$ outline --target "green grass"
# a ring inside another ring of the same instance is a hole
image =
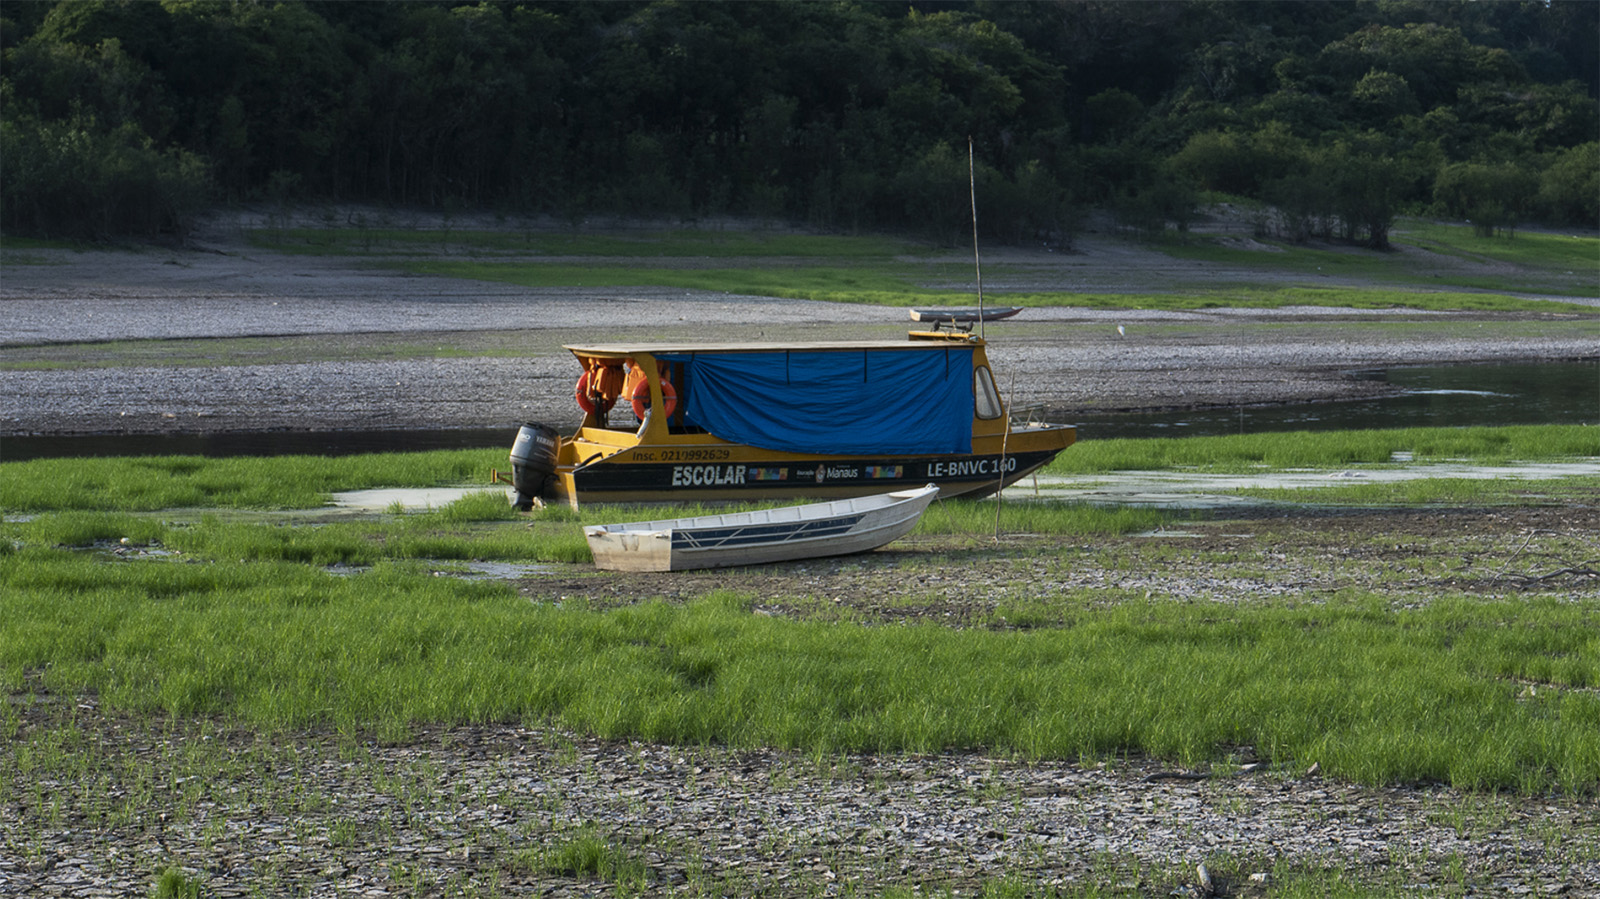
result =
[[[1229,608],[1130,600],[1109,608],[1085,608],[1063,627],[1027,632],[955,631],[935,626],[877,627],[777,619],[750,614],[745,597],[722,593],[681,607],[654,602],[605,612],[529,605],[506,586],[421,577],[392,565],[344,578],[284,564],[213,564],[209,574],[173,575],[174,563],[135,564],[97,575],[94,562],[55,551],[25,550],[6,568],[0,648],[12,687],[26,670],[42,670],[52,692],[95,691],[106,706],[143,714],[236,716],[267,730],[327,724],[354,730],[415,722],[547,721],[601,737],[833,752],[927,752],[974,749],[1055,759],[1140,753],[1198,766],[1217,762],[1232,745],[1249,744],[1282,766],[1320,764],[1328,774],[1367,783],[1438,781],[1478,789],[1593,791],[1600,775],[1600,609],[1554,600],[1480,601],[1445,596],[1421,609],[1395,611],[1360,595],[1309,607]]]
[[[1528,426],[1283,432],[1208,437],[1088,440],[1075,444],[1046,467],[1045,474],[1076,475],[1116,471],[1188,468],[1211,472],[1235,472],[1271,468],[1338,468],[1353,464],[1389,464],[1397,452],[1412,453],[1416,463],[1462,460],[1478,463],[1571,459],[1600,456],[1600,428],[1587,425]]]
[[[966,264],[914,261],[930,248],[897,238],[678,229],[621,234],[557,233],[507,227],[492,229],[413,229],[390,227],[261,228],[247,234],[255,245],[286,253],[363,256],[416,273],[511,283],[531,287],[668,287],[765,296],[901,306],[965,303],[974,299],[969,288],[940,289],[927,284],[967,284],[970,274]],[[1184,309],[1225,307],[1274,308],[1289,305],[1594,314],[1593,306],[1523,299],[1520,294],[1592,296],[1594,279],[1600,276],[1600,238],[1521,231],[1515,239],[1475,237],[1470,227],[1403,220],[1394,231],[1395,242],[1468,262],[1516,265],[1511,274],[1485,269],[1419,271],[1414,261],[1399,255],[1351,249],[1322,249],[1284,245],[1271,252],[1226,246],[1210,238],[1190,236],[1162,241],[1158,246],[1170,255],[1280,275],[1286,272],[1302,275],[1306,282],[1292,286],[1263,286],[1246,277],[1244,283],[1163,294],[1083,294],[1061,291],[994,291],[1004,302],[1035,306],[1083,306],[1101,308]],[[1332,276],[1380,281],[1380,288],[1321,288],[1317,279]],[[1040,267],[995,265],[987,269],[999,281],[1009,272],[1035,276]],[[631,259],[696,260],[690,266],[636,267]],[[8,239],[7,250],[54,247],[59,244]],[[702,269],[703,259],[739,260],[735,265]],[[20,264],[37,259],[7,256]],[[560,261],[577,256],[595,262]],[[526,261],[530,255],[556,261]]]
[[[1184,294],[1069,294],[1007,293],[1001,295],[1005,303],[1026,306],[1067,306],[1091,308],[1123,308],[1177,310],[1224,308],[1245,308],[1266,309],[1300,306],[1364,309],[1410,309],[1426,311],[1532,312],[1595,315],[1594,308],[1586,305],[1528,299],[1499,293],[1472,293],[1388,288],[1260,287],[1241,286],[1235,288],[1199,290]]]
[[[845,236],[763,232],[674,229],[605,234],[539,231],[506,226],[498,228],[412,229],[391,227],[313,228],[255,228],[246,233],[254,245],[286,252],[326,255],[390,254],[432,250],[465,255],[522,254],[527,255],[650,258],[803,257],[881,259],[898,255],[928,254],[927,246],[886,236]],[[1600,237],[1520,230],[1514,237],[1481,238],[1470,227],[1402,218],[1391,234],[1394,242],[1445,255],[1477,261],[1508,262],[1532,268],[1600,271]],[[1392,275],[1406,268],[1391,255],[1358,250],[1319,249],[1274,243],[1275,253],[1231,248],[1191,234],[1161,240],[1160,247],[1174,255],[1314,273],[1318,271]],[[7,249],[73,246],[56,242],[7,238]]]
[[[857,237],[736,231],[672,230],[617,234],[555,233],[507,228],[493,230],[471,229],[326,228],[252,229],[247,235],[253,244],[283,252],[313,255],[410,254],[422,249],[468,255],[530,255],[607,257],[780,257],[875,258],[926,251],[911,242],[885,237]]]
[[[188,875],[180,868],[173,866],[165,869],[158,878],[155,893],[156,899],[199,899],[203,894],[203,882]]]
[[[1342,484],[1296,488],[1239,488],[1237,494],[1284,502],[1370,507],[1382,506],[1509,505],[1552,504],[1560,502],[1591,502],[1600,497],[1600,476],[1533,480],[1462,478],[1447,477],[1417,479],[1391,483]]]
[[[150,885],[143,895],[207,895],[228,885],[204,860],[235,852],[231,833],[238,821],[285,820],[270,858],[250,870],[249,888],[261,895],[312,895],[327,887],[326,863],[367,845],[396,846],[378,867],[400,895],[501,896],[508,893],[505,877],[580,894],[759,896],[775,861],[788,861],[782,896],[837,893],[843,896],[1016,899],[1166,896],[1197,880],[1194,861],[1204,861],[1221,895],[1267,897],[1399,897],[1416,895],[1421,881],[1432,896],[1499,895],[1517,885],[1542,895],[1552,883],[1584,883],[1581,873],[1594,859],[1594,821],[1518,824],[1530,807],[1514,797],[1423,791],[1404,796],[1413,831],[1429,823],[1477,843],[1510,835],[1527,849],[1521,865],[1477,865],[1471,847],[1438,851],[1392,850],[1384,865],[1278,851],[1267,845],[1238,853],[1206,848],[1185,859],[1068,849],[1058,853],[1031,839],[1005,863],[1013,872],[976,881],[957,858],[905,868],[906,856],[880,852],[870,835],[855,848],[823,843],[782,814],[740,803],[725,819],[761,830],[759,841],[732,842],[682,828],[656,828],[631,814],[642,805],[670,811],[675,796],[620,797],[629,814],[592,821],[592,805],[566,800],[567,779],[628,777],[633,764],[658,765],[657,748],[639,745],[615,768],[595,769],[560,732],[521,731],[512,736],[518,751],[539,759],[544,782],[520,789],[503,777],[458,777],[452,759],[482,744],[457,742],[461,732],[430,732],[423,752],[390,750],[354,733],[251,734],[215,720],[131,719],[60,701],[27,707],[28,726],[17,727],[15,703],[0,704],[0,732],[10,741],[0,759],[0,800],[9,811],[8,848],[22,866],[45,865],[63,850],[63,833],[86,839],[138,827],[160,811],[167,850],[112,869],[125,882]],[[737,770],[777,790],[846,788],[870,798],[908,789],[906,782],[860,779],[859,759],[763,754],[755,758],[675,750],[689,795]],[[398,836],[430,829],[445,850],[488,862],[475,869],[459,864],[447,875],[430,869],[422,842]],[[993,771],[973,803],[999,812],[997,827],[1006,840],[1006,807],[1024,797]],[[1246,806],[1222,785],[1197,789],[1225,815]],[[1147,813],[1172,818],[1167,787],[1151,787]],[[393,809],[389,816],[358,815],[363,796]],[[1315,828],[1328,810],[1313,803],[1303,820]],[[293,846],[320,846],[330,849],[313,862]],[[1258,871],[1270,876],[1265,887],[1248,881]],[[1069,879],[1064,885],[1042,884],[1041,877]],[[1388,818],[1387,798],[1376,810]]]
[[[1232,747],[1247,743],[1288,771],[1317,762],[1330,775],[1370,784],[1440,781],[1475,790],[1596,792],[1600,781],[1600,606],[1563,597],[1480,598],[1440,588],[1419,605],[1359,590],[1259,603],[1194,603],[1116,586],[1122,551],[1095,551],[1096,537],[1142,532],[1172,519],[1162,513],[1047,503],[1001,505],[1002,531],[1054,536],[1022,551],[1036,564],[1101,565],[1111,578],[1103,591],[1045,587],[1004,597],[985,626],[961,628],[754,615],[754,596],[722,591],[682,604],[644,601],[613,610],[588,606],[578,586],[567,603],[530,602],[508,583],[438,576],[476,561],[584,563],[581,523],[695,510],[550,508],[530,517],[514,515],[496,490],[430,512],[322,520],[315,525],[252,509],[305,507],[333,489],[454,483],[504,455],[499,449],[359,457],[251,459],[148,458],[0,464],[0,494],[29,513],[0,523],[0,685],[15,691],[37,677],[54,693],[93,691],[107,708],[142,715],[234,718],[266,731],[321,726],[394,733],[427,722],[548,722],[586,734],[674,743],[785,747],[817,753],[975,750],[1051,759],[1142,754],[1200,767],[1223,763]],[[1563,458],[1595,453],[1595,428],[1444,429],[1085,443],[1081,469],[1336,465],[1387,460],[1394,449],[1447,458]],[[939,502],[918,527],[924,539],[993,533],[995,503]],[[949,552],[901,561],[908,575],[961,561]],[[167,512],[203,505],[216,513]]]
[[[772,235],[680,231],[624,236],[386,231],[358,246],[354,232],[335,230],[289,231],[276,246],[331,253],[368,251],[378,247],[456,247],[454,258],[411,259],[399,265],[412,273],[511,283],[529,287],[665,287],[811,300],[903,306],[972,303],[967,265],[906,259],[924,252],[913,245],[885,238]],[[1396,238],[1435,253],[1482,262],[1518,264],[1520,270],[1511,274],[1474,270],[1418,272],[1416,262],[1392,253],[1282,246],[1271,252],[1230,247],[1205,237],[1162,241],[1160,249],[1174,256],[1275,273],[1292,272],[1305,276],[1305,283],[1291,286],[1211,285],[1179,293],[1141,294],[1085,294],[1061,291],[994,291],[1004,302],[1030,306],[1163,309],[1235,307],[1272,308],[1293,305],[1505,312],[1558,312],[1594,315],[1592,306],[1524,299],[1517,294],[1593,296],[1592,279],[1573,281],[1573,275],[1600,274],[1600,239],[1530,233],[1515,240],[1475,238],[1468,227],[1407,222]],[[675,265],[650,268],[603,259],[759,258],[759,264],[713,267]],[[1040,266],[999,264],[987,268],[995,283],[1010,275],[1036,280]],[[587,257],[595,261],[505,261],[492,258],[514,251],[557,257]],[[1371,279],[1386,286],[1369,288],[1315,286],[1320,277]],[[941,289],[930,284],[956,284],[962,287]]]
[[[1402,220],[1391,234],[1394,243],[1485,267],[1478,271],[1463,266],[1418,266],[1417,257],[1349,248],[1320,248],[1265,240],[1270,250],[1250,249],[1224,244],[1219,238],[1191,235],[1166,238],[1157,245],[1173,257],[1244,268],[1302,275],[1308,279],[1336,277],[1436,289],[1446,287],[1514,294],[1535,292],[1572,296],[1595,296],[1595,282],[1600,279],[1600,237],[1520,231],[1515,237],[1478,238],[1470,226]],[[1515,272],[1495,271],[1493,266],[1515,265]]]
[[[924,268],[887,261],[842,266],[825,264],[762,265],[748,268],[646,268],[623,264],[517,263],[452,260],[421,260],[405,263],[403,268],[412,273],[508,283],[526,287],[667,287],[799,299],[906,306],[937,301],[947,303],[970,292],[951,290],[930,290],[917,287],[913,281]]]
[[[977,297],[969,289],[929,289],[924,282],[953,280],[949,267],[889,262],[848,266],[799,264],[784,267],[734,268],[648,268],[625,265],[553,264],[467,260],[417,260],[401,265],[411,273],[509,283],[532,288],[569,287],[665,287],[785,298],[895,306],[972,304]],[[1224,307],[1269,308],[1304,305],[1372,309],[1406,308],[1433,311],[1457,310],[1594,314],[1593,307],[1489,293],[1446,292],[1382,288],[1241,287],[1230,289],[1201,289],[1181,294],[1159,293],[1095,294],[1026,291],[994,292],[995,301],[1024,306],[1187,310]],[[993,267],[990,274],[998,274],[1004,267]]]
[[[1594,236],[1522,230],[1510,237],[1502,236],[1488,238],[1477,236],[1470,225],[1453,225],[1407,220],[1398,225],[1393,235],[1395,241],[1434,252],[1477,261],[1505,262],[1530,267],[1600,274],[1600,239]]]
[[[513,511],[500,489],[468,495],[434,512],[345,518],[308,523],[253,516],[226,516],[206,512],[190,522],[167,520],[148,513],[69,510],[0,524],[0,537],[8,537],[25,547],[83,548],[148,547],[184,554],[187,562],[249,562],[357,566],[442,560],[498,560],[514,562],[591,562],[581,526],[671,514],[684,516],[776,506],[772,504],[661,507],[597,506],[575,513],[563,507],[549,507],[526,516]],[[1152,510],[1100,508],[1073,503],[1032,502],[1003,505],[998,521],[1003,532],[1072,536],[1121,534],[1153,529],[1172,519],[1170,514]],[[924,535],[993,536],[997,521],[995,505],[952,501],[938,503],[913,532]],[[210,568],[176,565],[157,569],[168,573],[151,589],[180,590],[190,579],[203,586],[214,576]],[[1,544],[0,554],[18,552],[17,547]]]
[[[253,509],[312,509],[327,503],[332,492],[387,487],[428,487],[487,482],[490,469],[507,467],[504,448],[330,457],[310,456],[208,458],[190,456],[36,460],[0,463],[0,511],[12,513],[77,510],[149,511],[192,508]],[[1046,469],[1045,474],[1078,475],[1112,471],[1187,468],[1218,472],[1255,470],[1263,466],[1282,468],[1336,468],[1354,464],[1388,464],[1396,452],[1411,452],[1417,462],[1464,460],[1479,463],[1600,457],[1600,428],[1581,424],[1487,428],[1428,428],[1329,432],[1311,431],[1181,438],[1084,440],[1063,453]],[[1027,521],[1018,521],[1019,530],[1033,530]],[[981,531],[977,521],[961,526]]]
[[[264,509],[312,509],[328,503],[331,492],[386,487],[422,487],[477,483],[487,485],[491,468],[508,469],[507,448],[342,456],[298,456],[213,458],[189,456],[46,459],[0,463],[0,511],[21,512],[112,509],[129,512],[187,508]]]
[[[0,250],[7,252],[19,249],[80,249],[85,245],[78,242],[0,234]]]
[[[487,482],[490,469],[507,467],[504,448],[329,457],[309,456],[211,458],[190,456],[36,460],[0,463],[0,511],[14,513],[78,510],[150,511],[192,508],[287,510],[316,508],[326,503],[333,492],[384,487],[428,487]],[[1354,464],[1388,464],[1396,452],[1411,452],[1417,462],[1460,460],[1482,463],[1600,457],[1600,428],[1578,424],[1489,428],[1430,428],[1329,432],[1311,431],[1182,438],[1083,440],[1056,458],[1045,474],[1078,475],[1112,471],[1187,468],[1218,472],[1255,470],[1263,466],[1282,468],[1336,468]],[[1028,521],[1018,520],[1018,529],[1034,530]],[[961,526],[982,531],[975,519]],[[1072,530],[1061,523],[1046,530]],[[1040,514],[1017,509],[1013,514]]]
[[[580,829],[576,834],[562,837],[551,846],[520,851],[512,860],[512,866],[536,874],[551,874],[612,883],[623,890],[644,888],[649,882],[649,872],[646,864],[626,848],[615,846],[591,826]]]
[[[1173,520],[1173,513],[1149,509],[1131,508],[1110,508],[1069,502],[1045,501],[1010,502],[1002,504],[997,513],[995,504],[986,502],[948,501],[936,501],[922,517],[913,533],[921,535],[961,535],[979,537],[994,537],[997,528],[1003,534],[1041,534],[1055,536],[1117,535],[1151,530]]]

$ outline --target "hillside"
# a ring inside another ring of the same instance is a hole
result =
[[[1349,2],[771,3],[127,3],[105,1],[8,4],[0,21],[1,226],[10,234],[88,238],[187,233],[212,203],[330,203],[429,208],[447,214],[545,215],[573,224],[595,215],[768,218],[834,232],[909,231],[952,246],[969,230],[969,174],[979,183],[980,226],[989,242],[1070,244],[1097,212],[1149,234],[1189,228],[1209,191],[1277,208],[1263,228],[1289,241],[1336,240],[1384,248],[1397,215],[1438,214],[1491,232],[1531,223],[1592,226],[1600,220],[1600,8],[1591,2]]]

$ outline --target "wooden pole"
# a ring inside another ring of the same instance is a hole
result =
[[[1012,423],[1010,403],[1003,401],[1002,405],[1005,422],[1005,428],[1002,438],[1002,444],[999,467],[999,479],[996,494],[996,512],[994,540],[997,544],[1000,540],[1001,526],[1001,514],[1003,503],[1003,494],[1005,475],[1005,466],[1008,448],[1009,435]],[[1015,374],[1013,371],[1009,391],[1013,401],[1015,390]]]
[[[983,312],[984,306],[981,273],[981,264],[979,256],[978,231],[975,190],[975,168],[972,136],[969,135],[969,185],[971,205],[974,254],[977,287],[980,339],[985,336],[985,328]]]

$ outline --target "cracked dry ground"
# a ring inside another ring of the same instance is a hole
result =
[[[1208,773],[1177,772],[1155,759],[1021,761],[978,754],[828,756],[603,740],[514,724],[423,728],[391,741],[319,731],[268,735],[213,721],[131,719],[102,710],[92,697],[57,697],[37,683],[11,699],[6,751],[56,759],[49,779],[15,763],[0,806],[0,896],[148,896],[161,869],[181,866],[212,896],[878,895],[889,888],[969,895],[1005,877],[1033,887],[1100,887],[1107,896],[1198,895],[1196,863],[1207,862],[1217,895],[1271,897],[1275,865],[1367,873],[1408,894],[1600,897],[1600,804],[1591,795],[1518,798],[1419,784],[1366,788],[1279,765],[1254,768],[1248,746]],[[1078,613],[1125,599],[1228,603],[1307,603],[1358,590],[1406,607],[1449,592],[1592,599],[1600,595],[1600,501],[1548,508],[1400,511],[1263,510],[1248,517],[1188,520],[1152,534],[1102,538],[922,537],[870,555],[749,569],[656,575],[602,573],[574,564],[517,583],[530,601],[612,606],[648,600],[687,601],[719,589],[745,594],[761,614],[885,624],[920,619],[964,627],[1050,626],[1066,605]],[[553,873],[526,860],[590,833],[633,866],[625,879]]]

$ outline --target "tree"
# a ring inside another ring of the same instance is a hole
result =
[[[1086,138],[1098,143],[1103,143],[1123,139],[1132,134],[1145,114],[1145,107],[1133,93],[1117,88],[1111,88],[1088,99],[1085,105],[1084,130]]]
[[[108,130],[88,115],[48,122],[27,116],[0,121],[0,158],[6,159],[6,176],[0,183],[0,222],[8,230],[54,237],[103,240],[118,235],[158,236],[166,233],[182,238],[208,199],[209,186],[203,160],[182,150],[161,151],[130,122]]]
[[[1492,237],[1498,231],[1513,233],[1516,226],[1530,209],[1530,201],[1537,188],[1537,180],[1533,174],[1513,165],[1505,164],[1458,163],[1443,167],[1435,180],[1434,197],[1436,208],[1445,215],[1470,222],[1479,236]]]
[[[1600,143],[1590,142],[1557,153],[1539,176],[1539,186],[1536,201],[1541,214],[1551,223],[1593,227],[1600,222]]]
[[[1345,137],[1317,156],[1315,172],[1327,179],[1333,211],[1340,223],[1343,237],[1373,249],[1387,249],[1389,232],[1401,206],[1407,183],[1407,176],[1400,161],[1387,153],[1382,138],[1370,133]]]
[[[947,245],[960,245],[963,234],[969,230],[971,220],[969,171],[965,154],[958,156],[949,143],[939,142],[896,175],[892,189],[902,205],[904,218],[901,223],[922,231]]]
[[[1429,23],[1410,23],[1397,27],[1373,24],[1325,47],[1313,65],[1340,83],[1353,86],[1373,72],[1386,72],[1401,77],[1424,110],[1454,103],[1460,86],[1484,81],[1503,82],[1517,81],[1524,75],[1510,54],[1500,49],[1474,45],[1466,39],[1458,28]]]
[[[1370,121],[1381,122],[1403,115],[1413,115],[1419,111],[1420,105],[1406,80],[1400,74],[1372,69],[1352,87],[1352,96],[1358,107],[1365,111]]]
[[[382,3],[62,0],[4,6],[0,32],[0,120],[28,165],[5,163],[8,198],[56,196],[55,168],[27,154],[60,139],[100,160],[140,160],[188,185],[214,182],[226,198],[327,199],[552,213],[572,220],[597,210],[647,215],[755,214],[846,228],[928,228],[947,237],[965,212],[961,154],[951,150],[973,137],[983,187],[981,224],[990,239],[1025,240],[1060,228],[1074,202],[1102,202],[1150,228],[1185,219],[1197,186],[1282,204],[1284,234],[1334,233],[1381,245],[1395,209],[1434,201],[1434,179],[1454,163],[1546,168],[1527,214],[1570,220],[1592,206],[1583,192],[1590,155],[1570,154],[1600,134],[1595,32],[1600,5],[1587,0],[1528,3],[1327,2],[1323,0],[1068,0],[915,4],[651,0],[598,4],[460,0]],[[96,212],[89,233],[115,222],[146,231],[149,223]],[[5,209],[7,227],[45,219]]]

